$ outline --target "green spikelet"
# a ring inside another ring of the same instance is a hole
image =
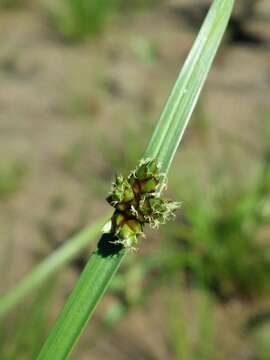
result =
[[[119,239],[115,242],[122,244],[125,248],[134,249],[138,241],[138,236],[143,235],[143,228],[145,224],[150,224],[151,227],[157,227],[161,224],[165,223],[173,218],[176,209],[180,207],[180,203],[175,202],[165,199],[160,196],[161,191],[166,183],[166,179],[160,172],[158,163],[153,159],[147,159],[141,161],[135,170],[131,171],[127,178],[117,174],[115,181],[112,186],[112,190],[107,199],[110,205],[116,209],[109,223],[105,225],[103,232],[113,233]]]

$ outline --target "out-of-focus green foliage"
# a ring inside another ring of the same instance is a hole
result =
[[[197,300],[194,305],[194,321],[197,329],[196,334],[192,334],[192,330],[185,312],[184,289],[180,287],[172,289],[170,298],[168,300],[168,319],[167,332],[168,340],[174,360],[193,359],[198,359],[207,360],[216,358],[216,355],[214,347],[214,301],[207,292],[198,292],[197,296]]]
[[[35,267],[29,275],[24,277],[16,286],[8,291],[5,295],[0,297],[0,317],[4,316],[14,307],[32,292],[43,284],[49,278],[56,274],[64,266],[78,256],[78,254],[98,236],[104,223],[110,215],[109,213],[103,218],[99,219],[95,222],[67,240],[65,244],[54,252],[54,253],[43,260],[40,264]]]
[[[263,219],[260,208],[260,204],[264,197],[260,198],[253,190],[239,195],[226,194],[215,196],[211,199],[211,204],[208,204],[203,195],[189,202],[189,207],[186,211],[184,223],[175,228],[175,238],[179,246],[179,251],[183,252],[184,262],[183,266],[190,281],[206,287],[220,296],[226,298],[233,295],[253,295],[266,289],[270,273],[270,256],[266,239],[259,239]]]
[[[265,131],[265,147],[262,156],[261,167],[253,184],[248,186],[242,183],[242,188],[235,186],[225,190],[221,182],[216,184],[215,179],[210,180],[210,189],[206,190],[203,185],[199,188],[194,185],[193,196],[187,197],[183,219],[169,228],[170,235],[175,239],[174,243],[183,254],[181,263],[191,284],[201,286],[212,291],[222,298],[227,298],[234,295],[243,296],[252,296],[269,290],[270,260],[269,242],[267,229],[269,225],[270,209],[270,172],[269,139],[266,127]],[[175,190],[180,193],[179,185]]]
[[[102,32],[107,23],[113,15],[122,11],[134,11],[150,6],[156,5],[161,1],[149,0],[144,1],[140,0],[124,1],[126,0],[78,0],[62,0],[62,2],[54,4],[55,7],[51,8],[50,12],[54,22],[59,32],[67,38],[76,39],[81,39],[91,35],[95,35]]]
[[[51,310],[51,297],[54,292],[54,285],[57,279],[55,279],[49,283],[44,283],[38,293],[34,292],[30,303],[24,305],[23,312],[20,308],[13,314],[5,322],[1,322],[0,329],[0,360],[16,360],[18,359],[23,360],[35,359],[43,340],[46,335],[48,318]]]
[[[24,164],[17,162],[9,166],[4,166],[0,167],[0,199],[4,199],[8,197],[17,191],[20,187],[22,183],[23,177],[25,173],[26,168],[25,168]]]
[[[55,23],[59,31],[67,38],[83,38],[91,34],[96,34],[102,31],[106,23],[114,12],[115,12],[118,4],[118,0],[92,0],[90,1],[86,0],[64,0],[60,7],[52,12],[52,14]]]

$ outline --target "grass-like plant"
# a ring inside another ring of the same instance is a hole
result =
[[[57,27],[61,34],[68,38],[75,38],[73,39],[83,38],[89,35],[98,33],[103,29],[105,24],[116,9],[119,0],[75,0],[64,0],[62,5],[59,10],[54,10],[52,16]]]
[[[70,39],[78,40],[101,33],[104,29],[108,22],[116,13],[128,11],[133,12],[136,10],[157,4],[157,0],[133,0],[129,1],[121,0],[63,0],[58,4],[54,4],[50,11],[52,20],[60,34],[62,34],[65,38]],[[7,3],[11,0],[1,0]]]
[[[194,191],[197,196],[192,196],[191,204],[185,213],[185,221],[170,228],[170,234],[176,248],[182,249],[181,265],[188,275],[189,282],[208,289],[220,298],[229,299],[234,296],[251,297],[269,291],[268,281],[270,272],[270,263],[266,240],[262,230],[266,227],[267,219],[264,215],[267,191],[262,189],[263,178],[267,178],[265,174],[255,185],[245,191],[239,188],[237,193],[233,190],[216,193],[210,193]],[[177,258],[172,252],[172,258]],[[252,278],[249,276],[252,271]]]
[[[91,256],[77,283],[59,316],[39,354],[38,359],[64,359],[68,357],[91,316],[126,254],[128,254],[130,248],[137,246],[138,235],[142,234],[144,225],[149,223],[155,226],[164,221],[171,216],[176,205],[161,196],[170,166],[200,93],[231,14],[234,0],[214,0],[212,5],[191,51],[185,63],[162,113],[159,121],[147,147],[136,169],[126,177],[118,176],[115,182],[111,196],[108,200],[115,209],[107,234],[103,234],[96,250]]]
[[[6,294],[0,297],[0,318],[6,315],[10,311],[26,297],[36,289],[40,287],[44,282],[56,273],[71,261],[89,245],[91,241],[95,240],[99,234],[100,230],[106,219],[105,216],[97,220],[91,225],[90,225],[69,239],[58,249],[49,256],[47,257],[19,282],[15,287],[10,289]]]

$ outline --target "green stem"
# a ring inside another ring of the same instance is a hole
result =
[[[45,359],[49,360],[53,359],[61,360],[67,358],[82,332],[85,327],[88,320],[96,308],[97,304],[107,288],[111,279],[117,270],[126,252],[119,246],[112,244],[115,239],[109,234],[104,234],[99,243],[98,248],[91,256],[77,283],[55,324],[49,336],[38,357],[38,360]]]
[[[161,163],[163,172],[167,174],[174,155],[181,139],[206,78],[207,73],[212,63],[215,54],[220,43],[232,10],[234,0],[214,0],[195,44],[179,76],[148,146],[142,158],[154,158]],[[39,356],[38,360],[61,360],[67,358],[93,312],[108,286],[111,279],[123,259],[125,251],[117,246],[112,244],[110,236],[103,236],[99,244],[98,249],[91,257],[75,288],[72,292],[43,347]]]

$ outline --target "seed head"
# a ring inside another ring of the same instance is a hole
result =
[[[107,199],[110,205],[116,209],[110,222],[105,225],[103,232],[108,232],[113,234],[118,237],[117,243],[122,244],[125,248],[134,249],[139,235],[143,235],[143,226],[148,223],[152,227],[157,227],[162,224],[173,218],[175,211],[181,204],[160,197],[160,193],[164,188],[166,184],[166,180],[164,175],[160,173],[160,167],[155,159],[147,159],[141,161],[135,170],[131,171],[127,177],[118,174],[112,186],[112,190]]]

